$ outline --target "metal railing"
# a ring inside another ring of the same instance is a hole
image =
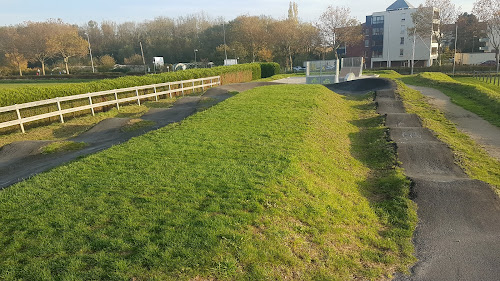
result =
[[[500,86],[500,77],[498,73],[489,71],[486,72],[482,71],[474,71],[473,73],[473,77],[481,81],[495,85],[496,85]]]
[[[136,101],[140,105],[142,100],[154,97],[157,102],[160,95],[168,95],[171,99],[173,94],[180,94],[184,95],[186,91],[191,91],[194,93],[196,89],[202,89],[209,88],[221,84],[220,76],[209,77],[148,85],[117,89],[103,91],[62,97],[19,104],[4,107],[0,107],[0,113],[15,112],[16,117],[11,120],[0,123],[0,128],[4,128],[19,125],[23,133],[25,133],[24,124],[31,122],[58,116],[61,123],[64,123],[64,116],[65,114],[88,110],[95,116],[95,109],[106,106],[115,105],[119,109],[121,103]],[[39,107],[46,106],[50,112],[23,117],[22,110]],[[63,109],[62,103],[71,101],[86,101],[87,104]],[[107,96],[112,98],[109,100],[95,102],[94,99]],[[118,96],[124,94],[129,96],[121,98]],[[50,108],[57,109],[52,111]]]

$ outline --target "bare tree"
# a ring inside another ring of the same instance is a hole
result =
[[[496,71],[499,72],[500,64],[499,60],[500,60],[499,52],[500,46],[500,0],[477,0],[474,4],[473,13],[477,15],[480,20],[486,23],[486,32],[489,38],[491,45],[495,48],[495,52],[497,67]]]
[[[321,15],[317,25],[322,35],[324,42],[329,46],[331,46],[336,58],[338,59],[337,49],[341,46],[346,45],[352,45],[360,41],[362,37],[362,31],[360,23],[356,19],[351,17],[350,13],[351,13],[350,9],[345,7],[337,7],[329,6],[325,12]]]
[[[438,8],[438,15],[439,22],[436,27],[434,31],[434,37],[438,45],[438,61],[440,66],[442,63],[442,57],[441,55],[443,51],[442,45],[446,32],[450,31],[445,28],[456,22],[459,13],[459,9],[457,9],[455,5],[449,0],[426,0],[425,5],[427,7],[433,7]]]

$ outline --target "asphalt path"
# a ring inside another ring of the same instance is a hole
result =
[[[414,237],[415,250],[418,261],[411,269],[411,275],[397,274],[395,280],[451,280],[500,280],[500,201],[490,185],[477,180],[471,180],[455,162],[452,151],[434,136],[433,132],[421,126],[421,122],[416,115],[405,113],[405,109],[397,94],[392,90],[377,90],[376,100],[378,113],[386,116],[386,125],[389,129],[391,139],[396,143],[398,158],[407,175],[412,181],[412,198],[417,204],[419,221]]]
[[[187,96],[179,99],[169,108],[152,108],[140,118],[154,122],[153,126],[132,131],[121,130],[130,119],[126,118],[111,118],[102,121],[83,134],[67,140],[78,142],[83,142],[88,145],[80,151],[62,152],[50,154],[41,154],[39,149],[52,141],[25,141],[9,144],[0,148],[0,189],[4,188],[40,173],[87,155],[98,152],[127,141],[131,138],[182,120],[198,111],[214,105],[231,97],[233,91],[241,92],[255,87],[278,84],[270,82],[251,82],[226,85],[209,89],[201,96]]]

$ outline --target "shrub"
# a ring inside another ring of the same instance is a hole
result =
[[[266,78],[280,73],[280,65],[277,63],[271,62],[267,62],[269,63],[260,63],[261,71],[261,78]]]
[[[230,66],[224,66],[209,68],[197,69],[140,76],[129,76],[75,84],[47,86],[29,86],[4,90],[0,94],[0,106],[6,106],[34,101],[66,96],[122,88],[161,83],[186,80],[220,75],[222,84],[245,82],[261,78],[261,69],[260,64],[255,63]]]

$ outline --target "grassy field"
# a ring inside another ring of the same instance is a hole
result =
[[[415,206],[408,198],[409,182],[396,166],[394,148],[386,139],[386,129],[382,126],[383,118],[375,114],[371,95],[348,100],[320,86],[301,85],[276,85],[243,92],[226,101],[175,124],[133,139],[126,143],[57,168],[0,191],[0,280],[312,280],[382,279],[397,270],[404,270],[413,262],[411,238],[416,222]]]
[[[500,195],[500,162],[494,159],[466,134],[459,131],[453,123],[446,119],[443,113],[428,103],[425,98],[420,92],[410,89],[403,81],[415,81],[395,73],[382,73],[381,76],[394,79],[398,85],[398,91],[403,100],[408,113],[416,113],[421,118],[423,125],[436,133],[439,139],[450,146],[454,152],[454,156],[457,164],[461,166],[470,177],[476,179],[481,180],[490,184],[495,187],[498,194]]]
[[[0,90],[5,89],[19,88],[27,86],[35,87],[39,86],[41,87],[52,86],[56,86],[72,84],[76,84],[84,82],[90,82],[96,80],[88,79],[55,79],[53,80],[0,80]]]
[[[492,124],[500,127],[500,87],[492,86],[485,86],[486,83],[473,79],[466,82],[461,82],[441,73],[421,73],[414,76],[406,76],[402,78],[402,81],[408,84],[422,86],[431,87],[439,90],[450,97],[452,102],[470,111],[475,113]]]
[[[485,82],[475,78],[471,77],[453,77],[453,79],[462,83],[470,84],[474,84],[479,85],[483,87],[487,88],[498,93],[500,93],[500,86],[496,85],[494,85],[491,83]]]

